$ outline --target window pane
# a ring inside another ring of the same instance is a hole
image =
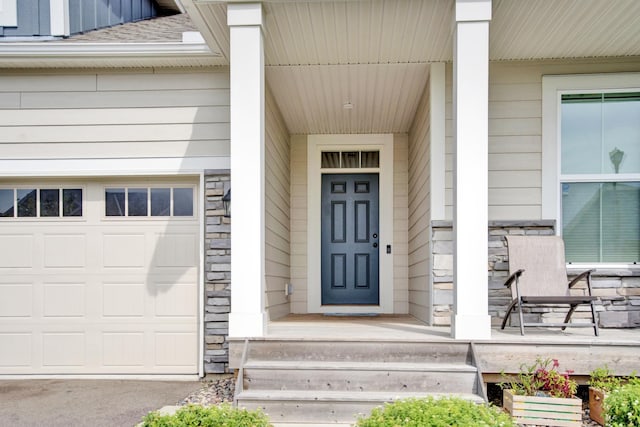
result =
[[[0,189],[0,217],[14,217],[14,189]]]
[[[170,203],[171,199],[170,188],[151,188],[151,216],[170,216]]]
[[[60,215],[59,204],[59,189],[40,189],[40,217],[57,217]]]
[[[174,216],[193,216],[193,188],[173,188],[174,206]]]
[[[626,183],[562,183],[563,236],[565,243],[567,262],[634,262],[640,260],[640,182]]]
[[[321,167],[324,168],[340,168],[340,152],[322,152]]]
[[[602,243],[603,251],[602,262],[633,262],[640,261],[640,182],[619,182],[617,183],[603,183],[602,188],[602,202],[603,206],[602,221]]]
[[[640,173],[640,93],[625,93],[623,94],[605,94],[603,107],[604,153],[605,159],[603,173]]]
[[[147,203],[147,198],[148,190],[145,188],[128,188],[128,216],[147,216],[148,212]]]
[[[358,168],[360,167],[359,160],[359,152],[343,152],[342,155],[342,168]]]
[[[379,168],[379,151],[361,151],[361,156],[362,168]]]
[[[578,174],[601,173],[602,169],[602,94],[595,95],[563,95],[561,110],[561,170],[562,174]]]
[[[106,188],[105,191],[105,216],[125,216],[125,188]]]
[[[63,216],[68,217],[82,216],[82,189],[63,189]]]
[[[37,217],[36,202],[36,189],[17,189],[18,209],[18,217]]]

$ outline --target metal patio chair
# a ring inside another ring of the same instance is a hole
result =
[[[524,326],[562,327],[562,331],[568,327],[593,327],[596,337],[599,333],[596,319],[595,302],[598,298],[592,295],[591,282],[591,274],[594,270],[588,270],[580,274],[569,282],[567,278],[565,260],[564,243],[561,237],[555,236],[507,236],[510,275],[504,285],[511,289],[513,299],[508,308],[502,323],[503,330],[513,310],[517,308],[519,315],[521,335],[524,335]],[[566,305],[570,307],[563,323],[533,323],[524,321],[523,307],[528,306],[554,306],[557,305]],[[591,323],[570,323],[571,317],[578,306],[589,304],[591,309]],[[586,290],[570,290],[581,280],[586,280]]]

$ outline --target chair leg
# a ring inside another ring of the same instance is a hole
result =
[[[566,330],[567,325],[570,321],[570,319],[572,315],[576,309],[577,308],[577,304],[572,304],[570,307],[570,309],[565,318],[564,321],[565,326],[562,327],[563,332],[565,330]]]
[[[517,302],[517,300],[513,300],[508,307],[501,326],[501,329],[504,329],[508,320],[509,317],[514,307]]]
[[[523,310],[522,303],[520,298],[518,298],[518,309],[519,313],[520,325],[521,336],[524,336],[524,323]]]
[[[595,336],[599,336],[599,331],[597,322],[596,317],[595,303],[596,302],[592,301],[590,303],[591,308],[592,318]]]

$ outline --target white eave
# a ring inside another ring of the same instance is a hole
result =
[[[84,43],[58,42],[33,42],[29,43],[0,43],[0,68],[14,68],[57,67],[61,68],[136,67],[161,66],[176,67],[222,66],[227,63],[221,55],[211,51],[205,43],[164,42],[160,43]]]

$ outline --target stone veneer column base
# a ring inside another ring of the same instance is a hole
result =
[[[230,188],[230,176],[228,171],[218,171],[205,174],[205,210],[206,224],[205,247],[205,315],[204,319],[205,333],[205,346],[204,363],[205,373],[223,373],[228,372],[229,346],[227,338],[229,333],[229,320],[231,292],[231,261],[230,226],[231,218],[225,217],[222,198]]]

